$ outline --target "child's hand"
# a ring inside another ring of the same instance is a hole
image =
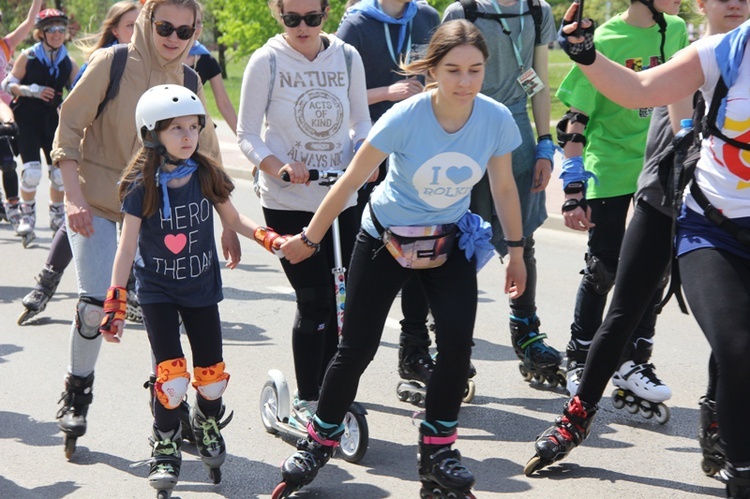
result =
[[[285,242],[281,246],[281,251],[283,251],[284,256],[290,263],[295,264],[300,262],[310,257],[317,251],[305,243],[302,239],[300,234],[292,236],[288,236]]]
[[[508,294],[511,299],[516,299],[524,293],[526,286],[526,268],[524,262],[522,258],[510,258],[506,268],[506,280],[504,292]]]
[[[119,286],[111,286],[108,290],[106,299],[104,303],[104,309],[105,315],[101,321],[99,330],[105,340],[109,342],[119,343],[122,336],[127,307],[127,290]]]

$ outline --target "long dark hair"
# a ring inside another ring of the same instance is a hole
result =
[[[153,148],[143,146],[122,174],[118,189],[118,195],[121,203],[130,191],[134,188],[142,185],[144,189],[144,195],[142,211],[143,219],[158,213],[161,199],[161,189],[156,183],[156,173],[164,158]],[[191,157],[199,166],[197,171],[203,195],[214,204],[219,204],[228,200],[231,193],[234,189],[234,184],[223,168],[214,161],[196,150]],[[156,133],[167,128],[173,119],[158,121],[155,128]]]

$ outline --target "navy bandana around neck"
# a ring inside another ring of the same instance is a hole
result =
[[[161,166],[157,173],[157,181],[161,187],[163,198],[162,216],[166,219],[171,219],[171,208],[169,200],[167,183],[171,180],[185,177],[197,171],[198,165],[191,157],[187,159],[179,162],[177,167],[170,172],[165,171]]]
[[[365,16],[387,24],[393,24],[400,25],[398,45],[397,46],[397,53],[401,53],[406,32],[407,25],[417,14],[418,8],[416,4],[417,0],[413,0],[407,4],[402,17],[397,19],[390,16],[381,10],[378,0],[362,0],[349,9],[349,13],[362,12]]]

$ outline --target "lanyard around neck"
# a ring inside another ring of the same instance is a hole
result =
[[[500,18],[500,22],[502,25],[505,32],[509,36],[517,62],[522,71],[524,66],[522,56],[521,58],[522,42],[522,37],[524,26],[524,18],[523,14],[524,2],[523,0],[518,0],[519,10],[520,30],[517,39],[517,44],[514,40],[509,26],[507,22],[504,18]],[[503,14],[496,0],[490,0],[495,10],[499,14]]]
[[[398,54],[394,51],[390,33],[389,24],[383,23],[386,41],[389,52],[392,59],[396,66],[399,66],[399,62],[397,56]],[[406,45],[406,49],[404,61],[407,65],[410,61],[410,55],[412,44],[412,21],[408,21],[408,26],[409,36]]]

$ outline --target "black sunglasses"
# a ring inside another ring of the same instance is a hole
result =
[[[316,27],[320,25],[325,15],[324,13],[318,13],[316,14],[309,14],[305,15],[293,14],[282,14],[281,17],[285,26],[292,28],[298,27],[303,20],[308,27]]]
[[[195,31],[195,26],[183,25],[176,28],[172,23],[165,21],[156,21],[152,16],[151,20],[156,29],[158,35],[165,38],[171,36],[173,32],[176,32],[178,38],[182,40],[190,40]]]

